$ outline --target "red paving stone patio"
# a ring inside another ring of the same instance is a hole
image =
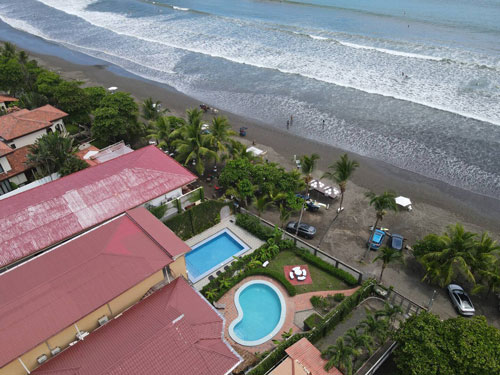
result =
[[[311,277],[309,269],[307,265],[287,265],[283,267],[284,271],[285,278],[293,285],[299,285],[312,284],[313,281]],[[291,270],[296,267],[300,267],[303,271],[305,268],[306,272],[306,279],[301,281],[298,280],[296,275],[294,273],[294,280],[290,279],[290,272],[294,272]]]
[[[277,340],[281,340],[281,332],[291,330],[294,332],[302,332],[301,328],[297,327],[294,323],[294,318],[295,312],[313,309],[309,299],[314,295],[319,295],[324,296],[337,293],[342,293],[348,296],[354,293],[359,287],[347,290],[336,290],[312,292],[297,295],[291,298],[282,284],[266,276],[251,276],[246,278],[237,284],[225,294],[221,298],[217,303],[225,304],[225,309],[220,311],[224,316],[226,321],[224,329],[224,333],[225,337],[231,345],[248,351],[253,353],[266,351],[271,349],[275,346],[272,342],[273,339]],[[270,282],[278,288],[284,297],[286,306],[286,316],[284,324],[278,333],[270,340],[260,345],[250,347],[240,345],[233,341],[229,335],[228,330],[230,324],[238,315],[234,301],[234,296],[239,287],[252,280],[264,280]]]

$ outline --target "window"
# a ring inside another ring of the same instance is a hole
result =
[[[4,171],[4,170],[1,164],[0,165],[0,173],[3,173]]]
[[[0,182],[0,195],[2,195],[11,191],[12,189],[8,180],[3,180],[5,181]]]
[[[53,132],[51,128],[47,128],[46,132],[48,133],[46,134],[49,134]]]

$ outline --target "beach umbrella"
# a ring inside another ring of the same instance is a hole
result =
[[[113,92],[117,90],[119,88],[114,86],[113,87],[109,87],[108,90],[108,91]]]
[[[401,196],[399,196],[395,198],[396,203],[401,206],[406,208],[409,210],[413,209],[412,208],[411,206],[412,204],[411,200],[409,198]]]

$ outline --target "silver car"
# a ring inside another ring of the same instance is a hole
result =
[[[463,289],[463,288],[458,285],[454,284],[450,284],[447,288],[450,298],[455,308],[458,313],[464,316],[473,316],[475,313],[475,309],[467,293]]]

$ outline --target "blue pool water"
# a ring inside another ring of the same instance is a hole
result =
[[[280,300],[276,292],[268,285],[261,283],[257,283],[247,286],[239,295],[239,301],[243,315],[242,320],[234,326],[233,331],[236,336],[242,341],[255,341],[264,338],[275,330],[280,320],[282,307]]]
[[[193,281],[197,280],[214,268],[231,259],[234,255],[247,248],[240,243],[229,233],[225,231],[208,240],[194,247],[192,251],[187,254],[185,258],[190,280]]]

